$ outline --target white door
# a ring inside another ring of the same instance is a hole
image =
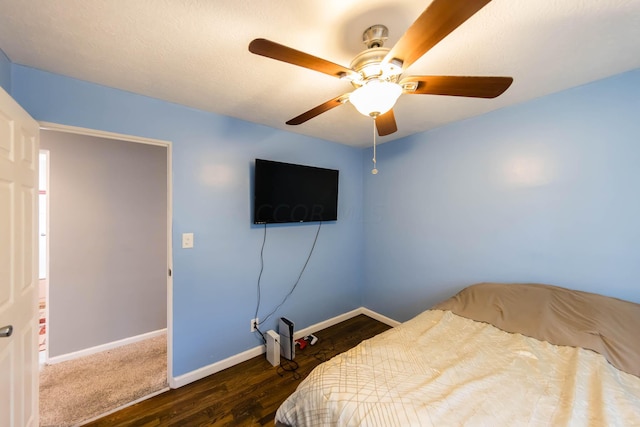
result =
[[[38,186],[39,194],[38,198],[39,202],[38,207],[39,217],[38,221],[39,247],[39,274],[38,279],[47,279],[47,265],[48,261],[47,256],[47,226],[48,212],[47,208],[48,190],[48,151],[39,151],[39,184]]]
[[[38,263],[37,222],[39,125],[0,87],[0,426],[6,427],[38,426],[38,385],[37,330],[38,316],[37,303]]]

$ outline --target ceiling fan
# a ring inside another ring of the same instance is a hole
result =
[[[512,77],[436,76],[402,76],[405,70],[440,41],[492,0],[434,0],[391,49],[382,47],[389,34],[385,25],[375,25],[364,31],[363,39],[368,48],[356,56],[348,68],[263,38],[254,39],[249,45],[249,51],[255,54],[296,65],[350,81],[356,90],[338,96],[315,107],[286,122],[289,125],[298,125],[348,101],[352,103],[362,114],[373,117],[379,136],[385,136],[398,131],[392,107],[401,94],[423,94],[486,98],[495,98],[504,92],[513,82]]]

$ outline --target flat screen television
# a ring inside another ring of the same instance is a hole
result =
[[[330,169],[259,159],[255,159],[254,188],[254,224],[330,221],[337,221],[338,191],[338,183],[339,171]]]

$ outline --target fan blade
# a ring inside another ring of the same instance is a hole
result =
[[[390,62],[394,59],[402,60],[402,68],[406,69],[445,37],[492,0],[434,0],[405,33],[384,58],[384,62]]]
[[[392,109],[387,112],[383,114],[376,117],[375,122],[378,133],[381,136],[385,136],[393,133],[397,131],[397,127],[393,110]]]
[[[502,94],[513,83],[513,78],[509,77],[484,77],[462,76],[410,76],[401,80],[400,84],[404,85],[408,83],[418,83],[415,91],[408,90],[404,93],[411,94],[420,94],[443,95],[482,98],[494,98]]]
[[[354,72],[350,69],[323,59],[311,55],[268,40],[260,38],[252,41],[249,45],[249,51],[255,54],[281,61],[327,74],[331,76],[340,78]]]
[[[341,95],[324,103],[286,122],[287,125],[298,125],[303,123],[331,109],[343,104],[345,99],[347,95]]]

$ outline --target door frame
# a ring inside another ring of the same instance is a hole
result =
[[[172,145],[171,141],[148,138],[73,126],[59,124],[43,121],[38,121],[41,130],[55,131],[124,141],[165,147],[167,151],[167,231],[167,258],[166,262],[167,280],[167,382],[171,388],[176,388],[175,381],[173,377],[173,283],[172,231]]]
[[[46,216],[45,220],[46,243],[45,251],[46,265],[45,279],[47,282],[45,298],[46,305],[45,308],[45,319],[49,319],[49,287],[48,283],[49,279],[49,239],[48,237],[50,224],[49,223],[50,216],[49,207],[49,195],[50,163],[50,154],[49,150],[38,149],[38,156],[39,158],[41,153],[46,153],[46,190]],[[45,335],[45,343],[44,360],[40,359],[39,344],[38,347],[39,362],[40,368],[49,358],[49,348],[48,344],[49,336],[49,328],[46,324]],[[38,345],[40,338],[39,334],[41,325],[38,322]],[[38,226],[38,243],[40,243],[40,230]],[[39,286],[40,278],[38,274],[38,296],[40,291]],[[42,207],[39,202],[38,207],[38,216]],[[39,166],[39,179],[40,181],[42,169]],[[41,248],[39,246],[38,257],[40,257],[40,252]],[[40,266],[38,266],[38,273],[40,272]]]

